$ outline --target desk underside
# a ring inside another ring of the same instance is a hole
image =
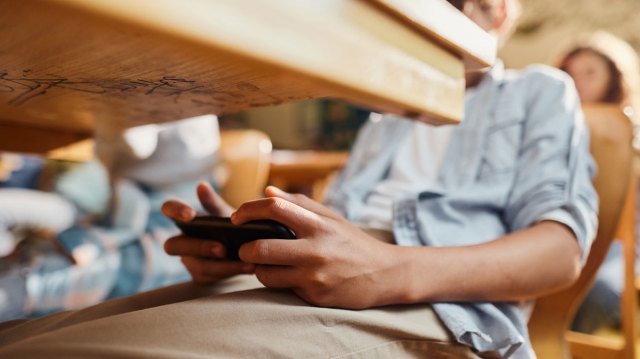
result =
[[[100,0],[68,0],[24,1],[0,0],[0,26],[4,35],[0,38],[0,149],[41,153],[95,134],[107,136],[137,125],[168,121],[209,113],[221,114],[312,98],[338,98],[378,110],[422,118],[431,123],[457,123],[462,117],[464,85],[464,54],[444,42],[424,35],[380,7],[363,0],[279,0],[275,1],[229,0],[204,1],[150,0],[122,1]],[[48,132],[58,140],[40,140],[38,147],[32,145]],[[459,14],[455,21],[469,21]]]

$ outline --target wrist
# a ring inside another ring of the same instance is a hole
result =
[[[428,247],[404,247],[396,245],[391,245],[384,251],[387,258],[382,282],[388,284],[382,289],[383,293],[381,297],[384,302],[379,305],[402,304],[410,304],[424,302],[427,296],[425,292],[425,264],[430,261],[429,256],[430,252]]]
[[[437,253],[438,248],[428,247],[410,247],[396,246],[397,250],[394,255],[398,262],[399,279],[396,283],[396,287],[394,292],[397,303],[407,304],[422,303],[430,301],[434,298],[438,282],[438,278],[430,274],[439,272],[435,268],[439,260]]]

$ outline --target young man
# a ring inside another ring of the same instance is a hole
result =
[[[492,357],[535,358],[527,339],[526,301],[574,282],[595,233],[597,198],[590,181],[594,168],[588,150],[588,137],[572,82],[559,72],[540,66],[518,73],[506,73],[499,63],[487,73],[469,75],[465,119],[461,125],[435,128],[392,116],[375,116],[362,130],[350,160],[327,198],[332,210],[305,197],[268,187],[265,199],[249,202],[234,211],[205,184],[197,189],[202,204],[211,214],[230,215],[234,223],[271,218],[291,228],[299,238],[295,241],[265,240],[248,243],[240,249],[241,262],[224,261],[225,248],[220,243],[179,236],[168,241],[165,247],[170,254],[179,255],[196,283],[217,285],[202,287],[186,284],[36,321],[19,324],[0,332],[0,355],[44,356],[55,350],[62,356],[104,355],[137,357],[206,356],[235,357]],[[509,2],[472,0],[458,4],[475,22],[490,32],[507,33]],[[162,207],[166,216],[189,221],[196,213],[191,207],[170,201]],[[241,274],[253,274],[266,288],[238,291],[256,286]]]

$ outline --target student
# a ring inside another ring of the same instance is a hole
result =
[[[84,310],[19,324],[6,324],[0,335],[0,356],[49,356],[53,350],[61,356],[168,357],[444,357],[467,358],[490,357],[535,358],[527,337],[527,301],[568,285],[577,278],[595,233],[597,198],[591,183],[593,164],[588,149],[588,136],[572,81],[559,71],[537,65],[522,72],[506,72],[498,62],[489,72],[469,75],[465,119],[461,125],[436,128],[389,115],[373,117],[361,132],[349,162],[327,197],[331,209],[300,195],[288,194],[270,186],[266,191],[267,198],[246,203],[234,211],[205,184],[197,187],[202,206],[214,215],[231,215],[234,224],[264,218],[276,220],[291,228],[300,239],[291,241],[265,240],[245,244],[239,252],[243,262],[223,261],[224,249],[218,243],[179,236],[169,240],[164,248],[171,254],[180,255],[196,283],[167,288]],[[505,33],[512,2],[503,0],[487,1],[469,0],[457,4],[473,20],[491,33]],[[162,209],[174,219],[190,220],[196,211],[178,202],[167,202]],[[267,287],[240,291],[255,286],[254,277]],[[368,233],[374,233],[393,243],[384,243]],[[368,225],[374,229],[361,230],[357,225]]]
[[[75,209],[71,203],[58,194],[45,192],[38,189],[41,181],[41,174],[45,165],[43,160],[35,156],[6,153],[0,153],[0,259],[12,253],[16,246],[23,236],[15,234],[19,232],[38,231],[49,234],[56,234],[70,227],[75,219],[76,213]]]
[[[216,116],[208,115],[168,123],[131,128],[119,136],[97,139],[97,155],[101,160],[93,160],[74,167],[57,177],[54,193],[32,191],[9,197],[5,189],[0,189],[0,240],[4,239],[1,231],[4,218],[17,219],[22,226],[67,220],[50,240],[58,244],[20,250],[29,254],[15,257],[34,257],[27,260],[21,260],[16,270],[4,271],[0,267],[0,292],[8,293],[9,302],[0,302],[0,320],[27,316],[34,317],[62,310],[80,309],[103,301],[189,280],[188,273],[178,258],[169,256],[163,250],[164,241],[179,232],[174,223],[160,213],[160,206],[169,198],[179,198],[193,206],[199,205],[193,189],[201,180],[210,181],[217,161],[217,151],[220,140]],[[70,207],[72,215],[79,214],[76,223],[73,216],[66,215],[65,208],[51,203],[55,199]]]
[[[626,42],[608,33],[598,32],[588,37],[574,46],[561,57],[558,67],[567,72],[574,80],[582,103],[586,105],[604,103],[617,105],[633,120],[637,119],[638,86],[640,86],[640,69],[637,53]],[[598,272],[593,286],[576,315],[573,325],[573,329],[581,332],[592,333],[605,326],[616,327],[620,326],[620,301],[623,288],[623,268],[624,262],[621,241],[614,241],[604,262]],[[640,269],[640,261],[636,260],[636,269]]]
[[[25,300],[27,296],[25,262],[21,256],[16,254],[16,246],[26,238],[33,236],[51,238],[72,225],[76,217],[76,210],[73,204],[58,194],[45,192],[38,189],[41,182],[41,174],[45,166],[44,161],[36,156],[23,155],[10,153],[0,153],[0,321],[17,318],[24,314]]]
[[[640,80],[640,72],[638,56],[633,48],[627,43],[611,34],[600,31],[589,36],[572,47],[561,57],[558,67],[569,74],[575,82],[578,93],[583,104],[606,103],[618,105],[630,116],[634,116],[638,103]]]

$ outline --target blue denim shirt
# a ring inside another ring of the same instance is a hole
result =
[[[464,121],[456,127],[449,143],[437,181],[413,198],[398,199],[393,205],[393,231],[396,242],[404,246],[450,246],[471,245],[491,241],[512,232],[527,228],[553,214],[553,219],[563,223],[573,230],[581,247],[583,260],[587,256],[596,231],[598,199],[591,182],[595,171],[588,144],[588,133],[574,85],[569,77],[557,70],[543,66],[533,66],[521,72],[506,71],[499,62],[484,78],[473,96],[466,97]],[[373,117],[360,132],[348,163],[328,192],[326,203],[351,220],[357,220],[365,205],[368,196],[378,183],[386,178],[396,150],[414,128],[416,123],[391,115]],[[516,303],[434,303],[433,308],[458,341],[482,352],[494,352],[506,357],[521,358],[535,357],[528,340],[527,316]]]

